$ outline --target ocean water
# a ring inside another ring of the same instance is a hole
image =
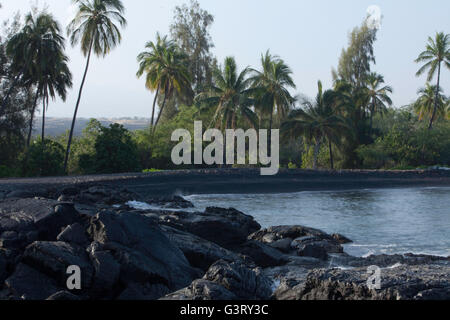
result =
[[[411,253],[450,256],[450,187],[437,187],[435,188],[408,188],[341,191],[322,191],[279,194],[262,194],[190,195],[185,198],[192,201],[198,209],[203,209],[209,206],[232,207],[252,216],[264,227],[283,225],[302,225],[317,228],[329,233],[341,233],[355,242],[345,246],[345,252],[357,256],[367,256],[373,254],[393,254]]]

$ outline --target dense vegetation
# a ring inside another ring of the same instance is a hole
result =
[[[45,137],[45,116],[50,100],[58,96],[64,99],[72,84],[72,76],[68,67],[62,28],[49,12],[34,10],[23,19],[18,15],[4,25],[0,39],[0,177],[73,174],[112,173],[157,169],[176,169],[169,158],[174,144],[170,140],[172,132],[180,127],[193,131],[194,120],[202,120],[204,124],[223,130],[233,128],[280,129],[282,134],[280,154],[282,166],[288,168],[344,168],[403,169],[450,164],[450,101],[440,84],[441,75],[450,68],[450,35],[441,32],[429,38],[424,52],[418,54],[418,77],[427,72],[426,84],[420,88],[415,102],[402,108],[394,107],[390,96],[394,89],[385,82],[384,77],[373,70],[376,62],[374,48],[378,32],[365,21],[350,33],[348,46],[343,50],[336,69],[332,71],[334,87],[325,89],[319,80],[317,97],[313,100],[292,93],[296,88],[288,62],[268,51],[261,55],[261,66],[239,68],[235,57],[228,57],[220,64],[210,51],[214,46],[209,30],[215,19],[195,1],[176,8],[169,35],[157,35],[137,57],[137,76],[142,78],[147,89],[155,94],[154,103],[149,107],[150,127],[145,130],[129,132],[120,125],[103,126],[93,119],[80,137],[73,137],[73,131],[92,54],[103,58],[121,42],[121,28],[126,27],[125,8],[120,0],[74,0],[79,12],[66,29],[71,45],[79,45],[86,59],[85,71],[74,112],[73,125],[64,136]],[[39,138],[32,139],[34,119],[40,105],[44,124]]]

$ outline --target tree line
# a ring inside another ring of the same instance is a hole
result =
[[[178,127],[191,128],[195,119],[222,130],[241,128],[280,129],[282,134],[281,159],[283,166],[293,168],[395,168],[437,164],[450,165],[450,113],[449,100],[440,84],[442,72],[450,68],[450,35],[441,32],[429,38],[424,50],[415,61],[420,64],[417,76],[427,75],[425,87],[418,90],[418,98],[409,106],[394,109],[391,97],[394,89],[385,83],[384,77],[373,70],[376,63],[374,47],[378,31],[369,24],[367,18],[349,34],[349,45],[342,52],[336,69],[332,70],[333,87],[325,89],[319,79],[317,96],[313,100],[293,93],[297,88],[293,80],[293,72],[286,61],[269,50],[261,55],[259,68],[239,68],[235,58],[227,57],[220,64],[210,50],[214,47],[209,31],[215,19],[194,0],[187,4],[176,7],[169,35],[157,34],[137,57],[138,68],[136,76],[144,79],[145,87],[155,95],[149,113],[150,125],[147,130],[129,132],[118,124],[105,128],[93,120],[81,137],[74,137],[73,133],[92,54],[103,58],[122,41],[121,31],[127,24],[124,5],[121,0],[73,0],[78,11],[65,30],[72,46],[79,46],[86,59],[85,71],[80,85],[71,128],[64,136],[50,138],[45,136],[45,113],[51,101],[58,97],[65,101],[68,91],[73,85],[62,28],[50,13],[34,9],[22,21],[18,15],[7,25],[0,40],[0,122],[1,174],[6,175],[50,175],[70,173],[124,172],[151,168],[174,169],[170,162],[170,132]],[[42,109],[42,136],[32,141],[33,124],[39,104]]]

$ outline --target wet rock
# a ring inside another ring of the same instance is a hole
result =
[[[78,266],[81,270],[81,278],[82,288],[90,288],[92,282],[93,268],[90,262],[87,254],[83,248],[64,242],[35,242],[26,248],[23,258],[24,262],[33,267],[56,279],[61,286],[65,286],[68,277],[67,270],[70,266]]]
[[[59,202],[68,202],[72,201],[73,198],[69,196],[63,195],[62,195],[56,200]]]
[[[57,240],[59,241],[71,243],[76,244],[82,246],[87,246],[90,242],[88,237],[87,234],[86,229],[83,225],[79,223],[75,223],[67,227],[57,236]]]
[[[21,248],[36,240],[55,240],[61,229],[77,221],[80,217],[79,215],[71,204],[62,203],[52,200],[35,198],[31,199],[7,200],[0,203],[0,242],[4,248],[9,246]]]
[[[289,238],[285,238],[280,240],[279,240],[269,243],[268,245],[272,247],[285,253],[288,253],[292,251],[292,249],[291,245],[293,241],[293,239]]]
[[[10,199],[30,198],[34,198],[36,195],[35,193],[27,191],[21,190],[17,190],[8,193],[5,198]]]
[[[93,294],[99,296],[103,294],[111,294],[113,290],[118,284],[120,277],[121,266],[120,265],[109,251],[101,251],[102,248],[95,245],[91,245],[89,249],[89,253],[92,264],[94,268],[94,272],[93,283],[91,291]]]
[[[113,188],[106,186],[93,186],[81,191],[74,197],[74,201],[78,203],[84,204],[103,205],[109,205],[122,204],[133,200],[137,200],[141,197],[130,191],[125,189],[121,189]]]
[[[161,299],[162,300],[187,301],[185,300],[196,301],[225,301],[236,300],[239,298],[228,290],[222,286],[216,283],[206,280],[200,279],[194,281],[190,286],[168,295]]]
[[[60,291],[56,293],[47,298],[46,300],[53,301],[80,301],[81,299],[81,298],[67,291]]]
[[[433,264],[446,266],[450,266],[450,258],[425,255],[406,254],[404,255],[396,254],[398,255],[374,255],[367,257],[363,258],[359,257],[354,257],[344,253],[345,254],[333,255],[333,264],[349,267],[366,267],[370,266],[375,265],[381,268],[392,267],[392,266],[401,264],[406,265],[416,265]]]
[[[234,294],[238,299],[251,300],[265,300],[269,299],[272,293],[272,281],[264,275],[258,269],[254,270],[249,269],[245,265],[237,263],[228,263],[224,261],[218,261],[208,270],[203,279],[213,282],[222,286],[226,289]]]
[[[231,263],[221,260],[212,265],[202,279],[198,279],[194,281],[187,287],[164,297],[162,300],[265,300],[269,299],[272,293],[272,281],[268,278],[258,269],[253,270],[240,263]]]
[[[401,266],[393,268],[386,268],[381,270],[381,290],[368,289],[367,282],[369,275],[366,268],[360,268],[348,270],[330,269],[332,270],[314,270],[309,274],[303,291],[301,294],[301,300],[429,300],[450,300],[450,280],[448,276],[450,272],[450,267],[435,265],[419,265],[415,266]]]
[[[186,286],[198,277],[199,271],[191,267],[180,249],[170,242],[156,223],[151,219],[137,213],[123,213],[117,214],[105,211],[92,218],[88,232],[93,240],[103,245],[105,250],[110,251],[114,258],[121,266],[121,282],[126,284],[130,282],[156,284],[162,284],[175,291]]]
[[[170,291],[165,285],[159,284],[151,284],[133,283],[129,283],[126,289],[122,292],[118,298],[118,300],[127,301],[143,301],[156,300],[168,294]]]
[[[61,195],[64,196],[72,197],[77,195],[80,191],[80,189],[76,187],[64,187],[60,192]]]
[[[198,237],[192,234],[173,228],[166,226],[161,226],[161,228],[172,243],[178,247],[184,254],[191,265],[204,271],[207,271],[211,265],[219,260],[224,260],[230,262],[243,262],[243,259],[238,254],[223,248],[216,244]]]
[[[324,260],[328,260],[328,254],[333,253],[343,253],[343,247],[334,240],[324,239],[314,236],[304,236],[296,239],[292,242],[291,247],[294,248],[299,256],[303,256],[312,257]]]
[[[183,209],[194,208],[194,207],[193,203],[187,200],[180,196],[173,196],[171,197],[166,197],[155,199],[146,199],[148,204],[163,208],[164,209]]]
[[[315,237],[319,239],[328,240],[333,240],[333,237],[322,231],[317,229],[300,226],[275,226],[277,227],[272,227],[258,231],[250,235],[249,239],[255,240],[269,244],[286,238],[295,239],[303,237],[311,236]]]
[[[267,268],[262,271],[266,276],[274,281],[273,292],[272,298],[278,300],[299,300],[305,284],[308,275],[311,270],[319,268],[327,268],[329,264],[316,258],[308,257],[289,256],[288,258],[289,262],[283,266]]]
[[[233,249],[234,251],[250,257],[255,262],[257,266],[265,268],[266,267],[280,266],[287,263],[287,260],[283,254],[279,251],[259,241],[250,240]]]
[[[160,223],[168,225],[196,235],[204,239],[215,243],[225,248],[230,249],[245,242],[250,234],[260,229],[260,225],[252,217],[234,209],[207,208],[204,213],[186,212],[166,212],[160,216]]]
[[[61,290],[58,286],[55,280],[52,279],[25,264],[21,263],[16,268],[13,274],[4,282],[14,296],[19,299],[28,300],[44,300],[48,297]]]
[[[352,240],[340,234],[332,234],[331,237],[335,240],[341,245],[350,243],[354,242]]]

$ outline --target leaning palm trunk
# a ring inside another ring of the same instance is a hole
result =
[[[38,97],[38,93],[36,93],[32,108],[31,114],[30,117],[29,130],[27,138],[27,142],[26,147],[28,148],[30,145],[33,128],[34,117],[35,111],[37,104]]]
[[[43,103],[43,107],[42,124],[42,131],[41,135],[42,143],[44,146],[45,134],[45,121],[46,105],[46,99],[44,96]]]
[[[162,104],[161,109],[159,113],[155,124],[153,128],[153,135],[156,131],[156,128],[159,123],[160,120],[164,110],[169,93],[170,91],[170,87],[169,90],[165,90],[163,103]]]
[[[64,166],[64,172],[68,173],[67,172],[68,162],[70,154],[71,145],[73,137],[74,130],[78,111],[83,89],[87,75],[89,67],[92,49],[93,45],[93,41],[91,40],[90,46],[87,58],[86,66],[82,81],[80,88],[76,105],[74,113],[73,119],[69,136],[67,148],[65,157]]]
[[[152,111],[151,126],[154,126],[155,123],[154,122],[155,114],[156,104],[158,97],[160,89],[160,85],[158,83],[158,85],[155,97],[154,99]]]
[[[328,139],[329,145],[330,160],[331,170],[334,170],[334,159],[333,155],[332,144],[330,139]]]
[[[269,130],[268,139],[269,139],[268,146],[268,152],[269,156],[272,156],[271,152],[272,148],[272,136],[273,118],[273,111],[272,109],[270,116]]]
[[[315,171],[318,167],[318,158],[321,146],[321,142],[320,139],[318,139],[315,145],[314,152],[313,168]]]
[[[437,112],[439,100],[440,81],[441,64],[439,61],[438,70],[438,75],[436,92],[435,99],[435,103],[433,113],[430,122],[429,129],[431,130],[433,127],[433,125]]]

